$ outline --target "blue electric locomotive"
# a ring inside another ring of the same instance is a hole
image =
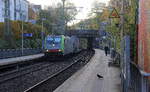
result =
[[[62,56],[73,53],[76,53],[80,51],[79,44],[80,46],[79,41],[79,39],[78,38],[74,36],[70,37],[62,35],[58,36],[56,36],[50,35],[52,36],[48,36],[45,38],[44,47],[45,51],[44,49],[45,56]]]

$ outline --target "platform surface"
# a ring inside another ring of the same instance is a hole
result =
[[[44,56],[44,54],[35,54],[37,55],[32,55],[19,57],[12,58],[4,59],[0,59],[0,66],[2,66],[16,63],[20,62],[27,61],[39,58]]]
[[[95,51],[96,51],[94,56],[88,64],[80,70],[67,80],[53,92],[121,92],[121,88],[120,88],[121,83],[120,74],[120,69],[116,67],[110,67],[108,66],[108,62],[110,62],[110,57],[104,55],[104,51],[96,49]],[[99,79],[97,76],[98,73],[104,77],[103,79]]]

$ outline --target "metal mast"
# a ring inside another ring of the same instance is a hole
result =
[[[63,15],[63,20],[62,23],[63,21],[62,28],[62,34],[65,35],[65,1],[67,0],[62,0],[63,4],[63,9],[62,13],[63,11],[62,17]]]
[[[122,0],[122,4],[121,13],[122,14],[121,19],[121,27],[122,25],[121,34],[121,39],[123,39],[124,33],[124,17],[125,5],[125,0]]]
[[[9,0],[5,0],[4,2],[5,8],[5,21],[4,19],[5,23],[5,33],[4,31],[5,35],[9,35],[10,33],[10,4]]]
[[[21,37],[22,42],[21,46],[22,50],[22,56],[24,53],[24,34],[23,36],[24,32],[24,24],[23,15],[23,11],[21,5],[22,2],[19,0],[20,12],[20,18],[22,22],[21,23],[22,27],[21,25],[21,32],[22,36]]]
[[[7,43],[7,45],[10,47],[15,44],[13,44],[13,43],[11,30],[9,29],[11,29],[10,26],[11,28],[10,23],[10,0],[4,0],[4,4],[5,8],[4,9],[5,12],[4,17],[5,15],[4,20],[4,37],[5,41],[9,41]]]

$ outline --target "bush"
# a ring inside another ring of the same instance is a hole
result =
[[[8,42],[4,40],[0,39],[0,49],[7,49],[8,47]]]
[[[42,46],[41,45],[41,40],[38,39],[41,39],[41,34],[42,26],[40,25],[32,24],[27,22],[23,22],[23,28],[24,28],[23,32],[26,33],[32,33],[33,35],[33,37],[27,38],[29,37],[24,37],[24,47],[27,48],[32,48],[30,47],[34,48]],[[22,22],[20,21],[11,21],[11,25],[12,37],[14,37],[9,39],[13,39],[13,43],[16,45],[15,48],[20,48],[22,43],[21,38],[22,40]],[[14,46],[8,46],[8,42],[9,44],[10,42],[3,39],[5,37],[3,31],[4,33],[4,23],[0,23],[0,48],[14,48]],[[47,31],[44,27],[44,31],[47,32]],[[10,35],[9,37],[11,37]]]

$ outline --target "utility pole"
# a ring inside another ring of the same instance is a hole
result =
[[[123,65],[123,54],[124,50],[123,45],[123,40],[124,26],[124,0],[122,0],[121,3],[122,3],[121,8],[121,28],[120,37],[121,41],[120,44],[121,56],[120,61],[122,62],[121,67],[123,72],[124,72]],[[124,90],[124,89],[123,88],[123,90]]]
[[[10,37],[11,37],[10,24],[10,1],[8,0],[4,0],[5,10],[4,8],[5,12],[4,17],[5,15],[4,20],[4,37],[5,41],[9,41],[8,44],[8,46],[11,46],[12,45],[12,41]]]
[[[5,21],[4,19],[5,23],[5,33],[4,31],[5,36],[11,35],[10,34],[10,1],[8,0],[6,0],[4,1],[5,5]]]
[[[122,26],[121,31],[121,40],[123,40],[124,32],[124,16],[125,12],[124,14],[125,10],[125,6],[124,8],[125,2],[125,0],[122,0],[121,15],[121,28]]]
[[[122,3],[121,8],[121,30],[120,35],[121,41],[120,45],[121,51],[121,58],[120,58],[122,62],[123,60],[123,53],[124,47],[123,49],[123,44],[124,30],[124,16],[125,12],[124,14],[125,8],[124,7],[125,1],[123,0],[120,2]]]
[[[24,53],[24,26],[23,17],[23,13],[21,5],[21,1],[19,0],[20,5],[19,3],[20,7],[20,17],[22,21],[21,34],[22,32],[22,47],[21,45],[22,51],[22,56]]]
[[[121,69],[123,76],[122,80],[123,78],[123,86],[122,91],[124,92],[128,92],[128,90],[130,86],[130,63],[126,61],[128,60],[124,60],[124,52],[125,44],[123,40],[124,40],[124,36],[125,26],[125,7],[126,3],[125,5],[126,1],[127,0],[122,0],[121,16],[121,35],[120,33],[121,37],[121,46],[120,44],[121,48],[121,68],[123,69]]]
[[[65,35],[65,1],[67,0],[62,0],[63,6],[63,12],[62,17],[63,15],[63,20],[62,23],[63,21],[62,28],[62,34]]]

